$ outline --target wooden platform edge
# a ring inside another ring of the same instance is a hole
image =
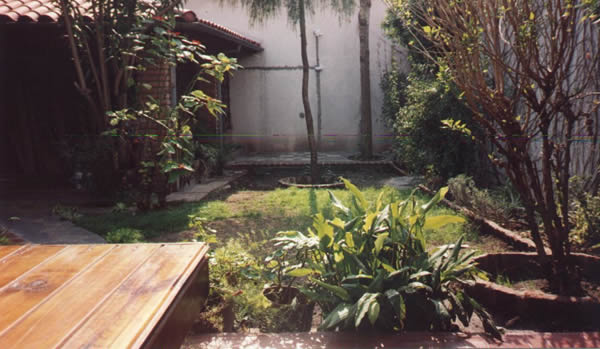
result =
[[[208,246],[206,243],[203,249],[198,253],[197,258],[191,265],[197,265],[194,269],[182,277],[187,277],[185,283],[181,286],[181,290],[173,300],[168,308],[158,315],[161,318],[157,320],[157,324],[141,346],[141,348],[176,349],[180,348],[193,324],[194,317],[199,313],[208,298],[209,288],[209,279]]]

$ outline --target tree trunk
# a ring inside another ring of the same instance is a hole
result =
[[[372,158],[373,154],[372,143],[372,126],[371,103],[370,65],[369,40],[369,20],[371,0],[360,0],[360,7],[358,16],[359,32],[360,58],[360,72],[361,94],[361,101],[360,105],[361,109],[360,132],[360,150],[362,158]]]
[[[307,129],[308,143],[310,154],[310,163],[311,183],[316,184],[318,183],[320,179],[318,163],[318,159],[312,114],[310,104],[308,92],[309,78],[309,66],[307,50],[307,43],[305,9],[304,0],[300,0],[298,3],[301,44],[302,68],[303,72],[302,85],[302,98],[304,109]]]

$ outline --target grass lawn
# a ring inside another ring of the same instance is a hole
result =
[[[137,229],[143,234],[145,240],[157,242],[171,242],[188,240],[194,238],[194,232],[189,228],[190,216],[196,215],[206,220],[205,227],[215,230],[219,245],[231,238],[241,237],[255,241],[268,240],[278,231],[293,230],[305,231],[312,223],[312,216],[320,212],[327,218],[332,218],[335,210],[330,203],[328,190],[322,189],[277,188],[269,190],[265,188],[253,188],[248,184],[257,178],[251,178],[235,185],[225,192],[212,195],[208,200],[195,203],[189,203],[169,206],[165,209],[135,215],[130,212],[108,213],[100,215],[85,215],[76,221],[79,226],[106,237],[109,232],[124,228]],[[476,233],[472,233],[469,225],[456,224],[447,226],[440,230],[425,232],[428,243],[435,245],[455,242],[461,234],[467,235],[467,241],[477,244],[480,240]],[[375,202],[382,189],[384,204],[394,200],[405,200],[410,194],[410,190],[400,190],[390,187],[378,185],[376,181],[361,181],[357,178],[356,183],[370,202]],[[351,193],[343,189],[333,189],[332,192],[344,203],[349,204]],[[452,210],[439,205],[430,211],[429,215],[454,214]],[[429,200],[430,196],[417,191],[417,197],[420,204]],[[352,180],[352,174],[348,176]]]

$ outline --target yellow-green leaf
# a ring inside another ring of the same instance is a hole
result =
[[[371,213],[366,216],[364,222],[365,220],[365,223],[363,227],[363,231],[365,232],[369,232],[371,229],[373,223],[377,215],[376,213]]]
[[[435,216],[426,218],[425,225],[424,223],[423,229],[431,229],[433,230],[438,229],[448,224],[457,223],[464,223],[465,219],[461,217],[452,215],[441,215],[439,216]]]
[[[346,232],[345,235],[345,239],[346,243],[350,248],[354,248],[355,245],[354,242],[352,235],[352,233],[348,232]]]
[[[388,236],[390,234],[386,233],[382,233],[381,235],[380,233],[374,243],[375,254],[378,255],[381,250],[383,247],[385,240]]]
[[[295,269],[288,272],[287,275],[294,277],[301,277],[316,273],[320,273],[316,270],[307,268],[297,268],[299,269]]]

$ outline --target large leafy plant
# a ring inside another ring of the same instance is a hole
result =
[[[477,275],[484,277],[483,273],[476,268],[472,258],[475,252],[462,253],[462,237],[455,244],[438,247],[431,255],[428,251],[424,235],[425,229],[437,229],[447,224],[463,222],[463,218],[452,215],[426,217],[427,213],[444,197],[448,188],[442,188],[430,201],[423,205],[418,204],[413,192],[407,200],[383,204],[381,194],[375,204],[369,204],[359,189],[347,180],[343,179],[347,189],[352,192],[351,205],[347,207],[330,192],[331,203],[338,209],[337,217],[328,221],[320,214],[315,215],[313,227],[306,234],[299,232],[280,232],[276,238],[277,245],[283,249],[295,251],[305,262],[289,272],[294,276],[308,276],[309,285],[302,290],[308,296],[319,303],[325,314],[321,329],[348,329],[372,326],[388,330],[450,330],[454,327],[452,323],[457,317],[466,327],[474,313],[481,319],[486,330],[496,336],[500,335],[488,313],[462,290],[462,286]]]

